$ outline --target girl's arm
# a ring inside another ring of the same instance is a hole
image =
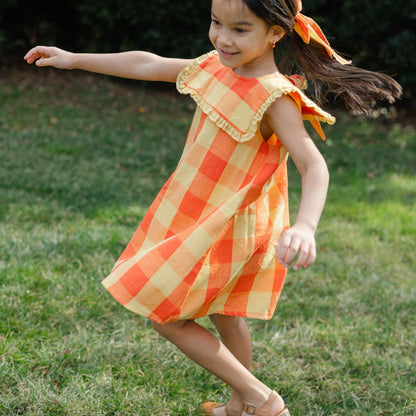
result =
[[[303,122],[300,111],[295,103],[290,97],[285,96],[275,101],[265,114],[264,121],[276,134],[283,146],[287,149],[302,177],[302,191],[300,204],[296,219],[292,227],[283,233],[277,245],[277,260],[288,268],[293,261],[299,252],[298,258],[292,267],[296,270],[302,267],[308,267],[315,261],[316,253],[315,233],[325,204],[329,180],[329,174],[325,161],[306,131]]]
[[[143,51],[134,51],[109,54],[95,54],[73,53],[54,47],[36,46],[25,55],[24,59],[30,64],[36,61],[36,65],[40,67],[51,66],[62,69],[77,69],[120,77],[152,81],[158,81],[175,82],[179,72],[189,64],[191,60],[183,59],[167,58]]]

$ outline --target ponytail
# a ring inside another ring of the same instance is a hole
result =
[[[282,27],[291,38],[290,46],[282,62],[283,66],[279,65],[281,72],[293,68],[288,68],[288,63],[295,67],[299,67],[307,78],[310,86],[310,91],[316,101],[322,106],[330,95],[342,100],[353,111],[369,115],[375,104],[380,101],[386,101],[392,103],[401,96],[402,92],[401,86],[390,76],[356,67],[336,53],[331,47],[319,26],[310,18],[300,13],[302,6],[301,0],[243,0],[251,11],[271,26],[276,25]]]
[[[363,69],[350,64],[342,64],[335,59],[329,57],[324,48],[315,41],[305,44],[297,34],[293,33],[291,43],[295,56],[295,61],[297,61],[310,82],[311,93],[320,105],[326,102],[328,97],[332,96],[343,101],[347,107],[355,112],[364,114],[369,116],[373,107],[379,102],[384,101],[392,103],[402,95],[402,87],[394,79],[387,75]]]

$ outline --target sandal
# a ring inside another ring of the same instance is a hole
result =
[[[272,405],[279,397],[276,392],[272,391],[269,398],[266,402],[261,408],[257,408],[249,404],[242,404],[242,411],[241,416],[246,416],[250,415],[259,416],[290,416],[289,410],[284,409],[277,413],[272,413]]]
[[[231,415],[228,410],[226,405],[218,404],[220,403],[210,402],[206,402],[201,405],[201,410],[202,408],[203,415],[216,416],[231,416]]]

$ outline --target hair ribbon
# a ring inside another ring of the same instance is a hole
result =
[[[334,58],[343,65],[352,63],[351,61],[344,59],[333,50],[318,24],[312,19],[299,12],[302,10],[302,1],[298,0],[299,10],[295,18],[294,30],[302,39],[306,44],[310,44],[310,38],[317,42],[324,47],[327,52],[329,56]]]

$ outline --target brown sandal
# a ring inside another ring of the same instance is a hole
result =
[[[226,405],[218,404],[220,403],[210,402],[206,402],[201,405],[201,410],[202,408],[203,415],[216,416],[231,416],[228,411]]]
[[[247,416],[245,415],[256,416],[290,416],[289,410],[285,409],[277,413],[272,414],[272,405],[279,397],[276,392],[272,391],[269,398],[266,402],[261,408],[257,408],[249,404],[242,404],[242,411],[241,416]]]

